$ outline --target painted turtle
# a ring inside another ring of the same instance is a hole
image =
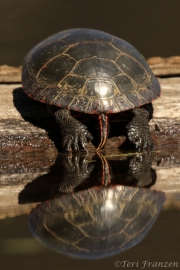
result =
[[[25,92],[32,98],[41,102],[56,106],[59,108],[55,113],[56,120],[59,126],[62,139],[62,145],[65,151],[79,151],[79,148],[86,151],[86,143],[93,139],[86,126],[76,119],[71,116],[71,111],[78,111],[84,113],[98,115],[101,133],[101,140],[97,150],[103,147],[108,136],[109,128],[109,115],[132,109],[134,116],[130,123],[127,125],[128,137],[137,147],[144,150],[153,146],[148,125],[149,117],[148,109],[139,106],[150,103],[160,95],[160,86],[158,81],[152,72],[142,55],[129,43],[121,39],[101,31],[86,29],[71,29],[56,34],[46,39],[33,48],[27,55],[24,61],[22,75],[22,84]]]
[[[71,257],[86,259],[97,259],[114,255],[132,247],[139,243],[145,236],[157,218],[165,199],[164,193],[146,189],[123,186],[108,186],[110,187],[93,188],[71,194],[67,194],[49,201],[43,202],[31,211],[29,215],[29,223],[31,231],[36,239],[48,247]]]

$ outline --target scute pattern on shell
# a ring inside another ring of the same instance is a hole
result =
[[[88,113],[114,113],[134,108],[150,102],[157,98],[160,94],[160,86],[157,79],[156,79],[142,55],[130,44],[123,40],[101,31],[86,29],[73,29],[57,33],[36,46],[29,52],[24,61],[22,77],[22,82],[25,92],[32,98],[36,100],[61,107]]]

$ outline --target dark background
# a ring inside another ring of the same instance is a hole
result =
[[[94,0],[90,1],[80,0],[0,0],[0,65],[5,64],[18,66],[21,65],[24,57],[31,47],[35,45],[43,39],[55,33],[66,29],[80,27],[97,29],[105,31],[120,37],[131,43],[147,58],[154,56],[159,56],[166,57],[176,55],[180,55],[180,0],[159,0],[155,1],[145,0]]]

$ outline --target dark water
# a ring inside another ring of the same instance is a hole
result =
[[[135,247],[121,254],[105,259],[99,261],[79,260],[66,257],[50,250],[40,244],[32,238],[27,223],[27,216],[24,215],[16,218],[8,218],[0,221],[0,228],[1,232],[0,241],[0,260],[1,269],[8,269],[6,270],[15,269],[42,269],[46,270],[53,269],[90,269],[94,268],[99,269],[115,269],[114,262],[118,260],[128,260],[131,262],[135,262],[139,261],[139,267],[122,268],[125,269],[141,269],[142,261],[159,262],[177,262],[180,264],[179,254],[180,242],[179,228],[180,222],[180,212],[177,210],[166,211],[162,211],[157,221],[145,239]],[[147,267],[143,269],[157,269],[159,268]],[[179,265],[178,267],[175,269],[179,269]]]
[[[21,65],[24,57],[31,47],[35,45],[43,39],[55,33],[66,29],[80,27],[98,29],[108,32],[124,39],[131,43],[147,58],[153,56],[159,56],[166,57],[180,54],[180,37],[179,32],[180,18],[179,14],[180,10],[180,2],[177,0],[172,1],[166,0],[151,1],[149,0],[127,0],[113,0],[109,1],[105,0],[90,1],[76,0],[78,1],[66,0],[51,0],[28,1],[20,0],[16,1],[10,0],[5,1],[1,0],[0,3],[0,65],[4,64],[13,65]]]

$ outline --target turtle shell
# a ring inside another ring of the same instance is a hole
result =
[[[60,32],[46,39],[32,49],[27,55],[23,63],[22,81],[23,87],[26,93],[32,98],[38,101],[81,112],[98,114],[103,113],[115,113],[131,109],[153,101],[160,95],[160,85],[144,58],[131,44],[121,39],[101,31],[88,29],[73,29]]]
[[[141,241],[147,233],[155,221],[160,211],[165,199],[164,193],[145,189],[117,185],[119,186],[113,186],[97,188],[93,188],[79,192],[65,195],[43,203],[32,210],[29,216],[29,222],[30,228],[35,238],[48,247],[71,257],[86,259],[97,259],[114,255],[132,247]]]

